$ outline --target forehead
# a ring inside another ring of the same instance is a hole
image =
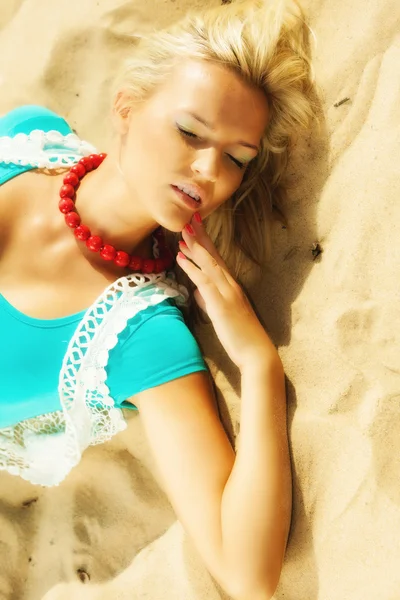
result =
[[[254,136],[256,143],[260,139],[268,121],[268,104],[265,94],[259,89],[251,87],[236,74],[224,67],[214,63],[188,60],[176,67],[157,95],[156,103],[169,111],[173,111],[177,113],[185,111],[195,112],[204,119],[215,125],[216,129],[225,128],[235,129],[239,133],[247,132],[247,137]]]

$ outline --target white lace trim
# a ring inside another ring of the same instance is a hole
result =
[[[0,162],[7,164],[11,163],[21,166],[25,166],[29,165],[38,168],[51,168],[68,167],[74,164],[81,158],[97,152],[95,147],[87,142],[82,140],[76,135],[72,133],[64,136],[58,131],[54,130],[47,132],[40,130],[33,130],[30,134],[19,133],[13,137],[5,136],[0,136]]]
[[[140,311],[157,304],[167,298],[174,297],[177,304],[184,304],[189,296],[186,288],[177,284],[172,274],[167,277],[165,273],[148,275],[132,274],[121,278],[110,285],[86,312],[75,332],[67,348],[59,378],[59,393],[62,411],[39,416],[0,430],[0,468],[36,484],[47,486],[58,485],[79,461],[83,452],[88,446],[103,443],[126,427],[122,412],[115,405],[106,382],[106,369],[110,350],[117,344],[118,334],[124,330],[128,321]]]

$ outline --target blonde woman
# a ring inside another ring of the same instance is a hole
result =
[[[263,266],[268,250],[268,227],[275,199],[284,191],[281,182],[293,133],[298,126],[306,126],[312,116],[310,67],[307,55],[307,29],[298,6],[290,1],[238,1],[198,14],[190,14],[174,26],[141,40],[115,82],[112,113],[113,145],[103,154],[76,136],[63,118],[42,107],[23,105],[0,120],[0,258],[0,324],[3,342],[0,348],[0,468],[38,485],[60,485],[89,445],[104,442],[125,427],[121,408],[138,409],[168,497],[210,572],[234,599],[266,599],[272,596],[279,580],[290,523],[291,505],[291,476],[287,438],[284,375],[278,353],[256,316],[238,281],[242,271],[252,265]],[[194,290],[194,299],[211,320],[220,342],[241,373],[241,440],[236,455],[218,418],[209,375],[197,344],[179,311],[188,301],[187,288],[177,283],[175,274],[184,274]],[[179,253],[172,240],[179,237]]]

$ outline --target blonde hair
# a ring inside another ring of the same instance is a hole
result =
[[[254,265],[261,267],[267,262],[270,252],[270,226],[274,211],[285,192],[283,177],[287,165],[291,139],[298,127],[308,127],[314,114],[312,73],[309,55],[309,30],[299,6],[294,0],[237,0],[230,3],[186,15],[183,19],[164,30],[154,32],[140,39],[130,58],[115,81],[114,95],[123,88],[134,103],[142,101],[168,77],[175,65],[185,59],[197,59],[222,65],[236,73],[248,84],[264,91],[269,105],[270,119],[263,138],[259,154],[248,166],[240,186],[230,199],[205,219],[205,226],[218,250],[237,278]]]

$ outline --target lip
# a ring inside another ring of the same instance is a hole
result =
[[[202,206],[201,202],[199,202],[195,201],[192,197],[182,191],[175,186],[171,185],[171,188],[182,203],[193,212],[195,212],[199,211],[200,207]]]
[[[206,199],[206,193],[204,189],[197,185],[190,182],[178,182],[174,184],[171,185],[176,188],[179,184],[179,186],[188,188],[191,192],[200,197],[200,199],[199,206],[203,204]]]

